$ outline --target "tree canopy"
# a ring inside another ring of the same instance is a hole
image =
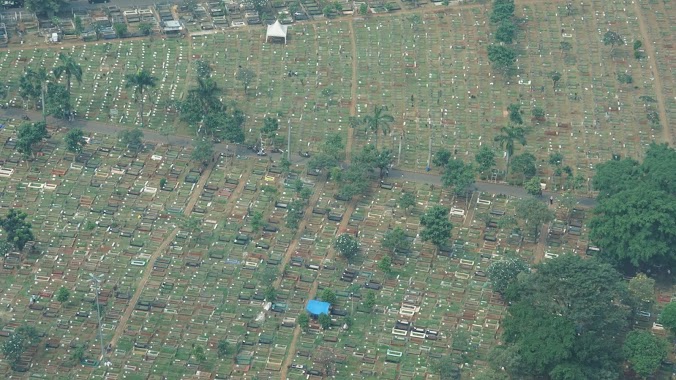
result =
[[[17,135],[16,150],[23,154],[24,158],[30,157],[33,153],[34,146],[39,143],[48,136],[48,134],[45,123],[41,122],[29,123],[31,122],[24,122],[19,127]]]
[[[67,150],[74,153],[81,153],[83,149],[86,144],[83,131],[78,128],[70,129],[64,137],[64,142],[65,140]]]
[[[147,88],[154,88],[157,84],[158,78],[152,75],[151,71],[144,69],[139,69],[136,73],[125,74],[125,88],[133,88],[138,100],[140,100],[140,113],[141,127],[144,126],[144,94]]]
[[[420,232],[420,236],[423,241],[429,241],[438,247],[445,245],[450,237],[453,226],[449,219],[448,220],[449,209],[439,205],[434,205],[426,210],[425,214],[421,216],[420,221],[421,225],[425,228]]]
[[[669,344],[665,339],[655,336],[651,332],[643,330],[635,330],[628,333],[623,346],[623,352],[632,369],[643,378],[647,378],[657,371],[661,365],[663,360],[667,358],[668,352]]]
[[[489,170],[496,165],[495,155],[495,151],[486,145],[482,145],[475,157],[475,161],[479,164],[478,169],[481,172],[485,172]]]
[[[627,324],[628,308],[626,304],[627,292],[626,285],[619,273],[608,264],[595,259],[583,259],[575,255],[563,255],[537,265],[534,271],[518,276],[517,280],[508,286],[505,296],[509,303],[508,314],[503,323],[503,339],[506,345],[494,359],[497,365],[502,366],[515,378],[541,377],[555,379],[606,379],[617,378],[620,370],[623,330]]]
[[[554,212],[548,208],[544,202],[534,198],[528,198],[526,199],[521,199],[516,202],[516,216],[525,222],[528,227],[532,229],[532,234],[537,237],[539,229],[542,225],[548,223],[554,219]]]
[[[631,158],[599,164],[592,185],[599,191],[598,204],[589,223],[591,240],[601,248],[603,256],[619,263],[627,263],[637,267],[648,267],[659,264],[673,264],[676,260],[676,253],[673,249],[676,244],[676,198],[676,169],[676,151],[664,144],[658,145],[652,144],[647,151],[645,160],[640,164]]]
[[[664,308],[661,313],[659,318],[659,322],[666,328],[670,330],[674,334],[676,334],[676,302],[669,302]]]
[[[6,235],[6,241],[14,245],[15,249],[22,250],[27,242],[34,240],[34,236],[32,230],[31,231],[32,226],[30,222],[26,221],[27,214],[17,209],[13,208],[8,211],[6,216],[0,218],[0,227],[2,227]]]
[[[395,253],[399,252],[399,253],[408,251],[411,246],[411,242],[407,237],[404,230],[398,226],[393,229],[386,232],[383,238],[381,243],[382,247],[391,251]]]
[[[500,293],[504,293],[512,282],[516,281],[517,277],[520,273],[528,273],[530,269],[527,263],[520,259],[511,257],[502,260],[493,262],[488,268],[487,273],[492,285],[493,290]]]
[[[2,351],[5,357],[5,359],[9,361],[13,369],[19,364],[22,354],[31,346],[39,342],[39,335],[37,331],[34,327],[25,325],[16,329],[2,345]]]
[[[500,45],[490,45],[488,48],[488,58],[491,63],[495,69],[505,74],[509,74],[513,70],[516,59],[516,54],[515,50],[509,47],[504,46]]]
[[[449,187],[453,187],[455,194],[465,194],[474,183],[475,179],[476,171],[472,164],[467,164],[463,161],[459,159],[450,159],[447,163],[441,179],[444,186]]]
[[[334,246],[341,254],[344,257],[349,261],[353,260],[359,252],[359,241],[352,235],[347,233],[343,233],[334,241]]]

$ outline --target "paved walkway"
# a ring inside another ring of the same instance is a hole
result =
[[[72,128],[79,128],[91,134],[117,135],[121,130],[131,129],[127,127],[90,120],[78,120],[71,122],[49,117],[48,121],[49,127]],[[441,177],[435,174],[424,173],[394,169],[390,173],[390,179],[432,184],[441,187]],[[529,196],[523,188],[500,183],[478,182],[474,185],[478,191],[496,194],[503,194],[518,197],[524,197]],[[144,140],[155,143],[185,146],[193,143],[194,137],[172,135],[164,136],[156,131],[144,129]],[[12,118],[19,119],[24,115],[28,115],[32,121],[41,120],[41,114],[33,110],[25,110],[14,108],[0,110],[0,118]],[[229,151],[241,156],[254,155],[254,152],[239,144],[229,144],[222,143],[214,145],[214,152],[219,153],[225,153]],[[580,206],[591,207],[596,205],[596,200],[590,197],[578,196]],[[307,159],[291,153],[291,162],[295,164],[302,163]],[[551,195],[556,199],[557,193],[544,191],[542,199],[547,200]],[[271,154],[270,158],[276,161],[281,160],[281,154]]]

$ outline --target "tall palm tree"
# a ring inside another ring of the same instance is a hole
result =
[[[125,78],[126,80],[125,88],[133,87],[135,92],[140,99],[141,121],[141,127],[145,126],[144,125],[144,100],[143,95],[146,88],[151,88],[155,87],[158,79],[156,77],[152,76],[150,72],[144,69],[139,69],[136,73],[130,74],[126,74]]]
[[[390,132],[389,125],[395,120],[391,115],[384,113],[385,110],[383,106],[375,106],[374,113],[373,115],[366,115],[363,120],[364,124],[366,125],[367,129],[371,129],[375,134],[375,143],[376,149],[378,146],[378,129],[382,130],[383,134],[386,135]]]
[[[61,75],[64,74],[66,75],[67,87],[67,91],[70,95],[71,87],[71,78],[74,77],[78,83],[82,83],[82,74],[83,74],[81,66],[78,64],[72,56],[60,53],[58,57],[60,65],[54,68],[54,76],[58,79],[60,79]]]
[[[526,146],[525,132],[524,128],[512,126],[502,127],[501,130],[502,134],[494,137],[494,141],[499,143],[500,147],[505,149],[507,153],[507,171],[509,167],[510,159],[514,153],[515,145],[517,142],[523,146]]]
[[[215,81],[210,78],[204,78],[198,77],[198,86],[189,91],[191,95],[195,96],[197,100],[198,100],[205,115],[214,110],[221,108],[220,100],[216,96],[220,90]]]

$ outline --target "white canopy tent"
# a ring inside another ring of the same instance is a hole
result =
[[[284,38],[284,42],[286,45],[287,37],[287,33],[288,25],[282,25],[278,20],[273,24],[267,26],[266,39],[266,43],[270,37]]]

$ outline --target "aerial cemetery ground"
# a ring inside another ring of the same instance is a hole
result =
[[[72,379],[320,378],[330,372],[337,378],[437,379],[439,361],[452,360],[467,379],[487,366],[487,351],[496,344],[507,305],[486,278],[490,264],[512,256],[533,264],[564,255],[593,255],[587,223],[591,210],[573,203],[554,202],[555,219],[543,227],[516,216],[516,193],[481,191],[458,193],[414,173],[441,174],[429,157],[442,148],[469,163],[484,145],[498,152],[496,168],[480,176],[485,182],[519,182],[520,176],[507,176],[503,149],[493,140],[510,121],[510,104],[521,117],[527,143],[516,147],[517,154],[533,153],[538,174],[549,191],[564,188],[581,199],[592,195],[589,185],[595,166],[616,156],[642,158],[651,142],[670,142],[676,111],[672,43],[676,14],[670,2],[597,1],[577,5],[569,16],[562,1],[517,3],[515,15],[525,21],[518,29],[518,75],[507,78],[490,65],[485,49],[494,41],[486,4],[425,6],[417,10],[294,23],[287,44],[266,43],[264,29],[251,26],[191,35],[181,39],[154,37],[53,45],[13,45],[0,51],[0,73],[8,91],[4,100],[15,113],[25,105],[17,85],[26,67],[57,67],[59,52],[69,53],[83,67],[82,83],[73,81],[72,98],[79,123],[91,125],[82,154],[69,153],[63,141],[69,123],[49,118],[49,135],[27,159],[14,149],[21,119],[3,116],[0,132],[0,212],[16,208],[29,214],[36,248],[5,256],[0,273],[0,341],[25,323],[44,333],[39,344],[24,352],[17,365],[0,358],[0,372],[21,378]],[[282,167],[279,155],[235,154],[221,142],[205,164],[192,159],[193,145],[172,144],[175,135],[195,136],[195,128],[178,120],[177,104],[196,83],[195,64],[199,60],[209,61],[225,103],[234,104],[245,113],[246,145],[254,144],[266,117],[278,118],[280,129],[268,142],[286,151],[289,134],[291,168]],[[319,154],[328,135],[341,135],[348,160],[369,143],[393,151],[392,165],[406,175],[374,180],[367,195],[345,199],[338,196],[340,184],[306,168],[308,160],[297,153]],[[142,125],[134,91],[125,87],[125,75],[144,67],[158,78],[158,85],[144,94],[146,142],[137,150],[121,145],[118,130]],[[449,208],[453,230],[445,245],[422,241],[421,216],[434,204]],[[395,118],[386,134],[351,126],[351,121],[372,114],[378,105]],[[332,303],[331,320],[301,321],[308,301],[316,297]],[[358,238],[361,251],[349,261],[341,255],[333,242],[344,233]],[[381,246],[385,235],[399,226],[411,245],[396,253]],[[632,41],[651,38],[658,55],[636,60]],[[604,46],[603,35],[610,28],[628,42],[623,46]],[[236,75],[243,66],[256,74],[247,88]],[[97,333],[97,301],[101,311],[105,366]],[[655,309],[672,300],[673,291],[661,289]],[[89,274],[101,276],[99,293]],[[563,157],[553,164],[549,157],[558,152]],[[58,300],[62,287],[70,296]],[[556,170],[569,165],[568,175]],[[412,195],[412,204],[400,201]]]

